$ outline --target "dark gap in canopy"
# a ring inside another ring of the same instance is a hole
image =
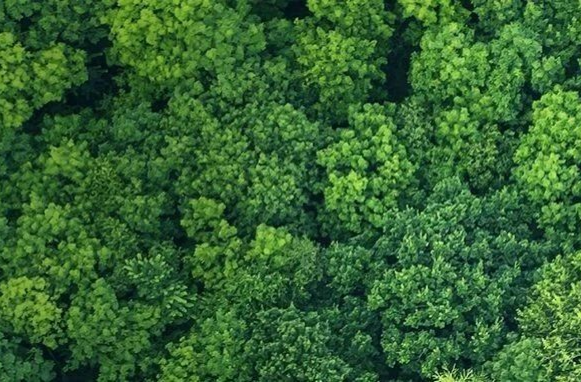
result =
[[[419,49],[408,39],[401,39],[399,43],[392,49],[387,58],[388,63],[382,68],[386,74],[385,90],[387,93],[387,100],[391,102],[402,102],[411,92],[411,86],[408,80],[408,76],[411,65],[411,60],[413,53]],[[400,25],[396,29],[394,33],[395,38],[402,35],[410,24],[410,20],[406,20]]]
[[[311,14],[308,8],[306,0],[290,0],[286,6],[283,11],[285,18],[293,20],[297,18],[304,18]]]

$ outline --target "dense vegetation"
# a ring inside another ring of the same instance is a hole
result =
[[[581,2],[569,0],[0,0],[0,382],[75,381],[405,382],[416,381],[577,382],[581,380],[581,20]]]

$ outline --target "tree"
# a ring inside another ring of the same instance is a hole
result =
[[[53,349],[57,346],[57,342],[62,336],[62,329],[60,325],[62,310],[58,307],[54,297],[47,293],[47,282],[41,278],[33,278],[22,277],[18,278],[12,278],[0,285],[0,320],[2,324],[4,333],[24,338],[33,345],[41,344]]]
[[[393,34],[390,25],[391,15],[385,10],[382,1],[372,0],[350,0],[342,2],[335,0],[309,0],[307,4],[314,17],[296,21],[297,39],[292,48],[299,66],[297,74],[303,85],[303,92],[310,99],[310,94],[314,94],[315,100],[314,108],[319,118],[334,124],[340,124],[346,120],[349,105],[363,103],[367,100],[374,84],[382,83],[385,76],[381,69],[386,63],[385,56],[389,50],[388,39]]]
[[[579,269],[581,258],[578,252],[564,256],[559,256],[542,269],[541,276],[530,292],[528,303],[519,313],[519,324],[521,337],[506,347],[492,364],[491,368],[500,380],[529,381],[543,381],[547,380],[564,381],[575,381],[581,376],[581,370],[576,360],[579,351],[578,334],[579,320],[577,312],[578,300],[578,292],[580,285]]]
[[[545,245],[532,241],[532,234],[525,225],[514,225],[520,216],[518,198],[514,192],[502,191],[485,199],[476,198],[464,189],[456,179],[439,184],[424,211],[402,211],[385,224],[385,234],[375,245],[371,270],[372,280],[367,294],[370,308],[379,312],[382,318],[382,345],[386,363],[393,367],[400,367],[406,378],[414,378],[418,373],[427,378],[443,367],[458,363],[481,365],[498,350],[505,340],[511,316],[522,301],[522,291],[531,283],[532,272],[553,249],[551,245]]]
[[[0,102],[0,124],[4,129],[20,127],[27,120],[31,117],[33,112],[51,101],[57,101],[61,100],[65,91],[86,81],[87,77],[84,63],[85,55],[83,51],[73,49],[63,44],[53,44],[38,50],[31,50],[22,45],[14,34],[7,32],[0,32],[0,78],[0,92],[3,96]]]
[[[530,130],[523,138],[515,154],[515,162],[519,165],[515,170],[515,176],[523,191],[537,208],[538,223],[552,236],[557,236],[566,249],[578,242],[574,235],[579,219],[577,197],[580,191],[579,172],[578,166],[579,156],[575,148],[579,133],[576,122],[581,116],[578,104],[580,98],[576,92],[568,92],[557,88],[544,96],[533,105],[533,124]]]
[[[473,30],[457,23],[449,23],[437,29],[429,30],[423,35],[420,45],[422,50],[413,56],[410,81],[418,104],[426,108],[426,113],[431,113],[434,126],[433,137],[435,144],[431,148],[429,163],[435,168],[427,174],[432,184],[449,176],[461,176],[476,190],[481,192],[503,179],[507,179],[512,165],[511,159],[514,148],[514,134],[522,123],[521,115],[530,101],[525,90],[535,67],[540,66],[541,45],[537,41],[537,36],[523,26],[515,23],[507,25],[499,31],[499,36],[489,42],[476,41]],[[536,72],[541,77],[537,82],[543,82],[544,73]]]
[[[91,290],[81,290],[74,296],[66,316],[67,334],[70,344],[71,358],[67,368],[73,370],[83,366],[99,366],[98,382],[111,381],[125,381],[134,376],[139,368],[146,368],[150,361],[146,353],[152,346],[152,337],[159,333],[160,310],[155,307],[138,303],[120,304],[112,288],[103,279],[99,279],[91,286]]]
[[[397,4],[401,7],[403,16],[406,18],[413,17],[426,26],[436,25],[434,24],[444,25],[453,21],[461,21],[464,16],[468,13],[459,5],[449,0],[431,0],[427,1],[409,0],[398,0]]]
[[[22,381],[45,382],[53,380],[55,376],[54,369],[54,363],[44,358],[40,349],[35,347],[31,348],[22,344],[22,340],[5,335],[1,332],[0,337],[0,379],[2,382],[15,381]]]
[[[321,218],[327,233],[334,239],[346,234],[359,234],[370,228],[380,228],[388,217],[390,212],[397,207],[401,196],[410,186],[414,170],[413,164],[408,161],[405,149],[397,140],[394,133],[396,128],[389,110],[379,105],[366,104],[361,108],[350,109],[349,128],[339,130],[333,143],[317,154],[319,163],[326,168],[327,179],[324,185],[325,203]]]
[[[227,1],[211,2],[203,0],[189,1],[182,1],[172,4],[154,0],[145,2],[121,1],[118,6],[107,13],[106,22],[110,26],[113,43],[111,54],[115,61],[134,70],[134,74],[164,87],[173,86],[185,79],[199,79],[206,78],[205,73],[213,77],[231,70],[238,64],[259,54],[264,48],[265,43],[261,25],[247,21],[249,8],[241,1],[237,7],[230,7]]]

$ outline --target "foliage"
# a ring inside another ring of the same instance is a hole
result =
[[[567,92],[560,89],[556,89],[544,95],[539,101],[535,102],[533,110],[533,124],[530,130],[523,138],[515,154],[515,161],[518,165],[514,173],[522,188],[537,208],[539,223],[548,230],[550,234],[559,236],[565,247],[569,247],[571,241],[576,241],[575,234],[579,219],[577,198],[580,191],[578,159],[579,155],[575,149],[579,134],[577,121],[581,116],[581,109],[578,105],[579,95],[575,92]]]
[[[6,337],[4,334],[0,334],[0,379],[2,382],[17,381],[25,381],[44,382],[53,380],[55,376],[53,369],[54,363],[44,358],[40,349],[28,347],[22,344],[22,341],[17,338]]]
[[[411,210],[399,212],[385,227],[385,236],[375,244],[375,267],[370,271],[374,276],[368,296],[370,307],[380,312],[382,317],[382,345],[387,364],[395,366],[399,364],[411,375],[419,371],[428,378],[441,367],[455,362],[468,360],[477,365],[491,356],[504,340],[509,317],[513,314],[521,299],[519,289],[528,282],[529,272],[541,263],[547,249],[530,240],[531,234],[526,228],[511,225],[518,203],[513,194],[505,192],[483,199],[474,198],[455,181],[438,184],[426,210],[419,213]]]
[[[436,373],[435,378],[436,382],[483,382],[486,380],[482,376],[475,374],[471,370],[465,371],[458,371],[455,367],[450,370],[445,370],[441,373]]]
[[[350,0],[346,1],[328,0],[308,0],[307,5],[314,17],[296,22],[298,31],[297,40],[293,48],[299,68],[299,77],[302,85],[307,93],[314,92],[317,100],[314,106],[319,118],[334,123],[344,122],[350,105],[365,102],[369,97],[373,86],[377,83],[382,83],[385,77],[380,67],[386,64],[385,56],[388,51],[388,39],[393,34],[389,22],[392,16],[385,10],[381,0]]]
[[[501,380],[508,378],[515,381],[539,381],[543,380],[566,381],[573,381],[581,377],[581,370],[576,360],[579,350],[578,335],[579,329],[578,306],[579,302],[578,292],[580,285],[580,272],[581,258],[578,252],[567,256],[560,256],[543,268],[541,278],[532,289],[527,306],[519,314],[519,321],[522,338],[502,351],[493,368]]]
[[[20,278],[12,278],[0,287],[1,296],[0,301],[0,320],[5,332],[24,337],[32,344],[41,344],[54,349],[57,345],[57,339],[61,336],[60,321],[62,310],[58,308],[53,298],[45,292],[46,282],[42,278],[32,279],[22,277]]]
[[[0,382],[41,381],[305,381],[368,382],[391,381],[578,381],[581,377],[578,361],[581,159],[580,155],[581,93],[579,1],[568,0],[170,0],[0,0]]]
[[[522,108],[530,102],[524,90],[534,68],[538,67],[535,83],[539,86],[550,79],[544,79],[549,75],[541,72],[539,59],[542,47],[536,40],[535,34],[516,23],[504,26],[499,32],[499,36],[488,42],[476,40],[474,30],[457,23],[449,23],[440,28],[427,31],[420,42],[421,52],[413,56],[411,71],[411,84],[422,104],[433,113],[434,130],[432,139],[437,143],[431,147],[431,162],[434,169],[427,174],[434,184],[445,177],[458,175],[466,179],[473,189],[480,191],[499,183],[497,179],[507,178],[510,171],[514,130],[504,128],[518,123]]]
[[[41,50],[30,50],[19,43],[15,35],[9,32],[0,32],[0,75],[2,79],[0,83],[0,93],[3,97],[0,101],[0,122],[4,129],[20,127],[32,114],[37,109],[52,101],[59,101],[67,89],[80,84],[86,80],[86,74],[84,64],[85,55],[83,51],[71,49],[62,44],[56,44],[48,46]]]
[[[237,9],[228,6],[226,1],[211,2],[205,0],[173,2],[173,4],[161,1],[139,1],[125,0],[119,2],[118,7],[112,9],[106,16],[106,21],[110,26],[110,31],[113,42],[112,55],[119,63],[135,69],[136,74],[156,83],[172,85],[185,78],[201,78],[204,72],[214,75],[228,72],[237,64],[259,53],[264,47],[264,38],[261,26],[245,21],[248,9],[242,5]]]
[[[449,0],[430,0],[426,1],[416,0],[398,0],[398,5],[400,5],[402,9],[402,13],[405,18],[413,17],[423,24],[427,26],[435,24],[443,24],[451,22],[458,18],[460,18],[467,12],[459,6],[453,1]]]
[[[379,67],[386,62],[382,58],[373,59],[376,42],[362,39],[357,37],[345,36],[335,30],[327,31],[320,28],[314,29],[305,27],[306,32],[300,36],[296,45],[297,62],[301,67],[301,75],[303,83],[311,90],[318,94],[317,110],[323,115],[331,115],[331,122],[343,121],[345,117],[345,111],[350,105],[366,101],[374,81],[383,78]]]
[[[342,236],[345,232],[359,234],[369,227],[379,228],[384,224],[390,211],[397,206],[399,198],[411,183],[414,167],[407,159],[405,149],[396,139],[394,132],[396,128],[388,110],[378,105],[365,104],[360,110],[354,108],[350,109],[349,128],[338,130],[338,138],[326,148],[318,152],[318,162],[326,168],[328,179],[324,184],[325,212],[322,218],[334,239]]]

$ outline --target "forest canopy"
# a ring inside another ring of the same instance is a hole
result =
[[[5,0],[0,1],[0,382],[94,381],[231,382],[577,382],[581,380],[581,57],[581,2],[572,0]]]

